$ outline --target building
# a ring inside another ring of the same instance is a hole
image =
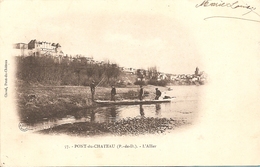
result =
[[[124,68],[123,66],[122,70],[127,73],[134,74],[136,74],[136,69],[132,68]]]
[[[169,79],[168,78],[168,76],[167,75],[163,73],[159,73],[157,77],[157,79],[158,81],[163,80]]]
[[[13,46],[14,49],[28,49],[28,44],[24,43],[15,43]]]
[[[39,55],[37,56],[44,55],[49,55],[59,57],[64,55],[64,54],[61,49],[61,45],[58,43],[54,43],[43,41],[38,41],[35,39],[33,40],[31,40],[28,44],[28,50],[35,55]]]
[[[175,74],[173,74],[169,76],[170,80],[175,80],[177,77],[177,75]]]
[[[14,55],[21,56],[28,56],[29,55],[28,48],[28,44],[24,43],[16,43],[14,44],[13,45],[13,50],[12,54]]]

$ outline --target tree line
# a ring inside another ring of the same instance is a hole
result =
[[[66,59],[62,59],[58,62],[54,59],[52,57],[44,56],[39,57],[35,56],[21,57],[17,56],[16,58],[17,68],[16,72],[17,78],[31,84],[36,83],[47,85],[61,85],[86,86],[90,84],[93,79],[97,84],[102,80],[101,86],[102,85],[115,84],[117,79],[120,75],[121,71],[117,64],[113,64],[108,61],[102,64],[91,63],[85,60],[79,59],[75,59],[72,61]]]

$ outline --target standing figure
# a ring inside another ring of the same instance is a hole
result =
[[[95,82],[94,79],[90,85],[91,92],[92,96],[92,101],[94,101],[95,89]]]
[[[112,87],[111,94],[111,101],[115,101],[116,89],[113,85]]]
[[[195,74],[195,76],[198,76],[199,74],[199,69],[200,68],[196,67]]]
[[[156,95],[155,100],[158,100],[161,95],[161,91],[157,88],[156,89]]]
[[[141,100],[143,100],[144,92],[143,86],[141,85],[140,85],[139,98]]]

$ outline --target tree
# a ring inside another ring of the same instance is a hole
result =
[[[109,65],[106,70],[106,73],[105,73],[108,80],[109,82],[111,78],[117,78],[118,77],[120,73],[120,69],[119,69],[117,64],[111,64],[113,65]]]
[[[157,79],[158,75],[158,71],[156,66],[152,67],[149,67],[148,70],[148,78],[151,79]]]
[[[141,79],[142,82],[144,77],[143,72],[145,70],[142,69],[137,69],[137,77]]]

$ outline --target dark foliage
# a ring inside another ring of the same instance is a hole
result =
[[[107,63],[101,64],[97,64],[86,61],[82,61],[81,59],[75,59],[72,61],[67,58],[59,59],[49,56],[30,56],[26,57],[16,57],[17,65],[17,78],[31,84],[35,84],[36,83],[46,85],[82,85],[86,86],[90,84],[93,79],[98,83],[102,80],[102,84],[109,84],[116,81],[119,76],[121,72],[117,64],[111,64]]]
[[[160,81],[153,79],[152,79],[148,81],[148,84],[158,86],[166,86],[168,82],[167,80],[158,80]]]
[[[138,85],[146,85],[148,84],[144,81],[137,81],[133,84]]]

